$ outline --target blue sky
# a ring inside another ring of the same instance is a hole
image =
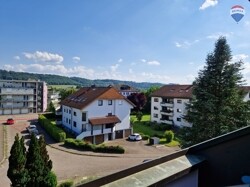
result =
[[[27,0],[0,0],[0,69],[36,73],[57,74],[67,76],[74,76],[92,79],[107,79],[129,80],[139,82],[150,82],[190,84],[198,74],[199,69],[203,68],[207,54],[213,50],[215,41],[221,36],[225,36],[231,48],[234,61],[243,60],[245,68],[242,72],[248,84],[250,84],[250,39],[249,35],[250,29],[250,2],[246,0],[45,0],[41,1]],[[245,15],[237,25],[230,15],[230,8],[235,5],[242,5],[245,9]]]

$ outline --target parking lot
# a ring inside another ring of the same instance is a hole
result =
[[[163,146],[148,146],[146,141],[128,141],[125,139],[119,139],[111,141],[104,143],[107,145],[119,145],[125,148],[125,154],[119,154],[114,157],[106,157],[110,154],[104,154],[88,152],[80,152],[65,148],[59,143],[54,142],[38,124],[38,130],[45,135],[46,141],[50,146],[46,146],[50,157],[53,162],[53,168],[58,178],[58,180],[62,180],[70,178],[74,178],[81,179],[85,177],[95,177],[104,176],[136,165],[140,164],[145,160],[150,159],[154,159],[179,150],[179,148],[170,148]],[[15,124],[11,125],[7,125],[8,143],[8,155],[11,147],[14,141],[14,137],[16,133],[20,133],[20,135],[24,136],[27,143],[29,140],[29,135],[26,128],[30,123],[36,123],[37,116],[32,117],[20,118],[15,118]],[[1,179],[0,182],[0,186],[6,186],[7,182],[9,185],[9,180],[6,175],[8,167],[8,159],[2,165],[0,169],[0,174]],[[0,123],[3,123],[3,119],[0,117]],[[80,154],[84,153],[85,155]],[[89,156],[86,154],[90,154]]]

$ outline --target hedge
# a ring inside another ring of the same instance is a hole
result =
[[[70,138],[66,138],[68,139],[65,139],[64,144],[66,146],[80,150],[85,151],[101,152],[104,153],[117,153],[121,154],[125,152],[124,148],[120,146],[107,146],[103,144],[99,145],[95,145],[84,141],[82,140],[74,139]]]
[[[50,136],[58,142],[64,142],[66,138],[66,134],[62,129],[58,127],[52,122],[43,115],[39,115],[39,116],[38,120],[40,124],[47,132]]]

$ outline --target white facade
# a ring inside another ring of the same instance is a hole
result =
[[[124,138],[126,129],[131,129],[130,124],[130,111],[133,107],[130,103],[123,99],[107,100],[100,100],[96,99],[91,103],[81,110],[63,105],[62,106],[62,124],[77,135],[77,139],[83,139],[87,137],[94,137],[98,135],[103,135],[103,141],[105,141],[116,138],[116,133],[120,131],[123,135]],[[110,126],[110,124],[104,124],[92,125],[89,121],[89,119],[106,117],[107,116],[115,116],[119,118],[120,122],[113,125],[115,126]],[[96,143],[95,138],[93,138],[93,143]],[[100,102],[103,104],[100,106]]]
[[[190,102],[189,101],[189,99],[183,98],[175,98],[165,99],[161,97],[151,97],[151,121],[154,122],[167,124],[176,126],[181,127],[185,126],[188,127],[192,127],[190,126],[192,125],[182,118],[186,113],[186,103]]]
[[[35,81],[31,81],[11,80],[0,80],[0,115],[20,114],[31,113],[43,112],[46,110],[47,104],[47,87],[45,83],[46,82]]]

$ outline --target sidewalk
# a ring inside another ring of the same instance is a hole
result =
[[[0,165],[1,165],[4,159],[4,154],[5,156],[4,149],[4,125],[2,124],[0,124]]]

